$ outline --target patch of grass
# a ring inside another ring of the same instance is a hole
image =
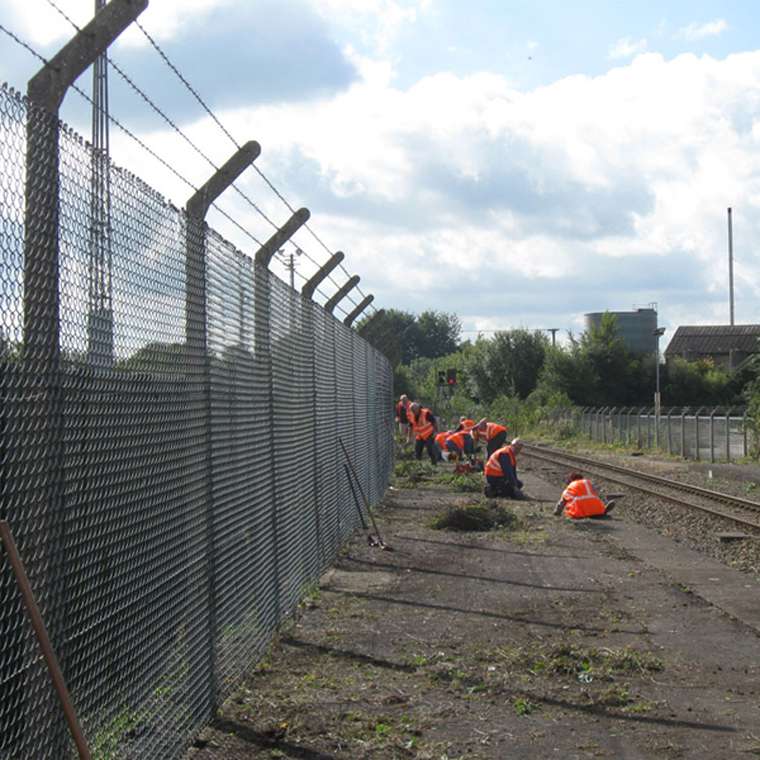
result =
[[[444,473],[436,479],[441,483],[447,485],[451,490],[468,493],[479,493],[482,489],[482,478],[478,475],[474,475],[450,473]]]
[[[519,716],[525,716],[529,715],[538,709],[538,705],[523,697],[515,697],[512,703],[515,713]]]
[[[412,459],[397,462],[394,469],[394,473],[397,479],[401,480],[397,485],[410,487],[433,476],[435,471],[432,464],[427,462]]]
[[[613,707],[623,707],[628,705],[633,702],[629,689],[626,685],[615,685],[607,688],[598,695],[595,701],[596,704]]]
[[[467,531],[489,531],[495,528],[514,530],[518,524],[518,519],[516,515],[505,507],[495,503],[488,503],[484,505],[455,506],[447,508],[445,512],[438,515],[431,521],[431,527],[438,530]]]
[[[610,678],[616,675],[627,675],[661,671],[664,667],[662,661],[650,652],[627,647],[616,649],[605,649],[587,648],[570,643],[563,643],[540,650],[517,647],[502,647],[495,650],[493,654],[510,668],[527,671],[533,675],[545,675],[575,676],[586,674],[601,678]]]

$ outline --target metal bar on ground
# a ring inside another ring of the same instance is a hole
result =
[[[381,543],[384,543],[371,510],[371,507],[363,490],[359,479],[347,450],[341,438],[339,436],[338,440],[345,456],[357,486],[364,502],[366,509],[371,521],[376,534]]]
[[[3,519],[0,523],[0,537],[16,579],[22,598],[48,668],[53,685],[61,701],[65,717],[81,759],[90,760],[91,754],[77,717],[74,707],[39,609],[24,566],[13,537],[9,524]]]

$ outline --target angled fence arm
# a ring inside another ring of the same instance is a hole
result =
[[[287,222],[273,234],[271,238],[258,250],[255,256],[255,263],[268,268],[272,258],[279,248],[285,243],[309,220],[310,216],[309,210],[305,208],[301,208],[293,214]]]
[[[370,294],[363,299],[346,317],[344,320],[344,324],[350,327],[353,323],[374,299],[374,295]]]
[[[325,310],[329,313],[332,313],[339,302],[357,285],[360,280],[359,275],[353,275],[324,305]]]
[[[337,250],[331,257],[304,285],[301,292],[307,298],[311,299],[317,288],[342,261],[345,256],[343,252]]]

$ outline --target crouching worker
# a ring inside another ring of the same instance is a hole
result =
[[[597,518],[606,516],[614,506],[614,501],[605,504],[594,488],[590,480],[583,477],[582,473],[575,471],[568,474],[565,480],[566,486],[555,508],[555,515],[560,515],[564,511],[565,516],[572,519]]]
[[[473,457],[474,453],[474,447],[471,435],[462,430],[456,432],[448,433],[445,442],[445,446],[449,453],[449,459],[463,460],[465,456]]]
[[[415,459],[421,460],[423,450],[427,450],[427,452],[433,465],[437,465],[438,459],[438,454],[436,449],[435,440],[436,428],[434,416],[430,410],[421,406],[417,401],[410,405],[409,421],[415,436]]]
[[[517,455],[522,448],[522,443],[518,437],[509,444],[498,449],[488,458],[484,472],[486,479],[484,493],[488,498],[501,497],[515,498],[519,499],[523,498],[522,489],[523,483],[517,478]]]

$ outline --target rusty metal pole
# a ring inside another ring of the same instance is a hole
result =
[[[15,575],[19,590],[46,663],[55,690],[60,700],[69,729],[78,751],[81,760],[90,760],[91,756],[86,740],[80,725],[60,667],[27,575],[23,561],[20,556],[9,525],[5,520],[0,520],[0,538],[9,562]]]

